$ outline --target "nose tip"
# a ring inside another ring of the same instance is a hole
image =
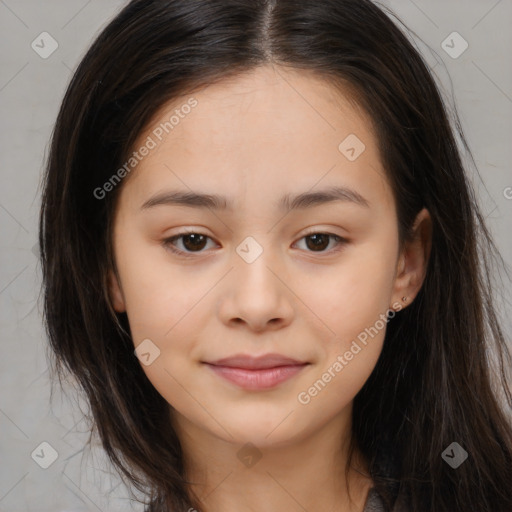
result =
[[[219,312],[225,323],[229,323],[238,328],[244,324],[256,333],[281,328],[291,320],[293,309],[286,296],[286,288],[267,264],[264,258],[260,257],[251,263],[241,261],[237,271],[226,284],[225,293],[225,300],[222,300]]]
[[[276,317],[272,318],[267,321],[262,321],[258,322],[254,320],[252,321],[248,320],[244,320],[243,318],[238,317],[233,319],[233,323],[238,324],[246,324],[250,325],[252,331],[257,332],[257,333],[266,331],[269,327],[272,328],[279,328],[284,321],[283,318]]]

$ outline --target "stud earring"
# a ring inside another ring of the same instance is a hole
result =
[[[405,295],[403,298],[402,296],[402,301],[405,302],[407,302],[407,298]]]

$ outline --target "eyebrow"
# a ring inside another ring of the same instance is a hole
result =
[[[292,210],[308,208],[335,201],[339,201],[351,203],[367,208],[371,207],[369,201],[356,191],[347,187],[335,186],[313,192],[306,192],[293,196],[286,194],[278,201],[277,206],[279,210]],[[161,205],[173,205],[220,210],[232,209],[232,202],[225,197],[220,195],[186,191],[164,191],[156,194],[150,198],[141,206],[141,210],[146,210]]]

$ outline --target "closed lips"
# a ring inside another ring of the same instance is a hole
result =
[[[277,354],[270,354],[264,356],[256,357],[248,355],[237,355],[206,363],[216,366],[219,366],[244,369],[247,370],[257,370],[273,368],[284,366],[298,366],[308,364],[307,362],[301,361]]]
[[[306,366],[311,363],[301,361],[276,354],[270,354],[262,357],[256,357],[245,355],[239,355],[217,360],[211,363],[206,363],[214,372],[214,373],[233,384],[248,391],[258,391],[269,390],[290,379],[301,371]]]

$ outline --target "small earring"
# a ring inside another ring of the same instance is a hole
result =
[[[405,295],[403,298],[402,296],[402,301],[405,302],[407,302],[407,298]]]

